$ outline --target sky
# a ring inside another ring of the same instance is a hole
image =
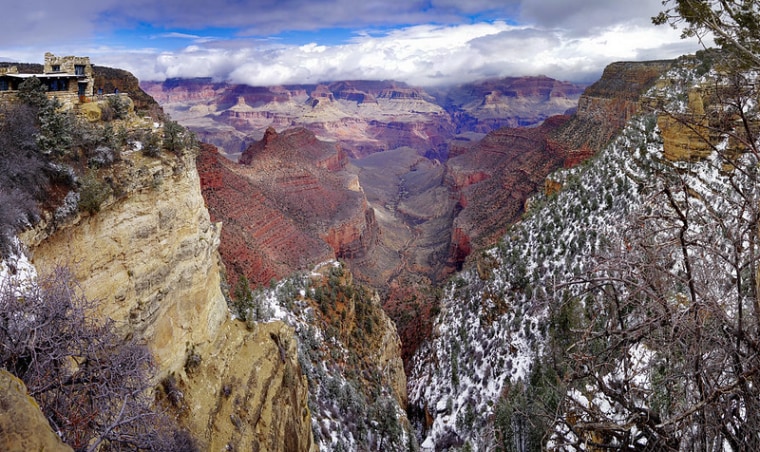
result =
[[[451,85],[491,77],[542,75],[574,82],[591,82],[597,79],[606,65],[612,62],[671,58],[701,49],[699,42],[680,39],[680,32],[667,26],[653,26],[650,19],[663,8],[660,0],[201,0],[23,0],[0,14],[0,28],[4,31],[0,46],[0,61],[41,62],[46,51],[59,55],[89,56],[93,64],[127,69],[140,79],[157,81],[177,77],[211,77],[215,79],[258,86],[354,79],[393,79],[419,86]]]

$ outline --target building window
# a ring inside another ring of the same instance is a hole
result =
[[[83,65],[75,65],[75,74],[78,75],[85,75],[85,66]]]
[[[9,90],[9,85],[8,80],[4,79],[0,79],[0,91],[5,91]]]
[[[59,72],[60,70],[60,65],[52,65],[52,71],[55,72]]]

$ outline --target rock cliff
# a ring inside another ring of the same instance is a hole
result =
[[[292,328],[278,321],[256,324],[251,330],[241,321],[231,321],[224,324],[214,342],[203,344],[193,349],[182,371],[168,377],[162,383],[164,403],[180,412],[180,419],[196,435],[204,450],[225,450],[287,452],[292,451],[317,451],[311,428],[311,415],[308,404],[308,386],[298,360],[297,339]]]
[[[221,224],[211,222],[202,195],[193,152],[178,155],[163,153],[157,158],[148,157],[139,152],[127,152],[119,163],[103,170],[102,177],[113,184],[113,195],[104,202],[97,213],[80,213],[61,222],[51,215],[34,229],[22,235],[37,269],[66,264],[72,270],[87,297],[97,301],[97,315],[114,319],[125,336],[137,336],[148,345],[156,360],[156,395],[184,424],[203,446],[216,450],[229,446],[242,450],[314,450],[306,382],[298,364],[293,330],[274,322],[248,332],[242,322],[230,318],[226,300],[221,290],[221,267],[217,249],[220,243]]]
[[[198,161],[203,193],[214,221],[221,221],[225,224],[220,251],[230,274],[230,280],[234,285],[239,275],[245,275],[248,280],[260,284],[268,283],[271,278],[281,278],[297,270],[303,270],[328,259],[339,258],[350,261],[364,258],[376,247],[379,232],[373,210],[369,205],[356,177],[344,169],[347,163],[345,153],[334,144],[318,140],[314,134],[301,127],[278,133],[270,127],[262,139],[254,143],[242,154],[239,165],[224,158],[211,146],[204,146]]]
[[[211,223],[200,192],[199,178],[192,155],[154,159],[134,153],[125,156],[123,164],[113,167],[111,178],[121,183],[118,189],[122,196],[109,200],[96,215],[81,213],[64,224],[58,224],[51,232],[50,225],[42,225],[22,237],[29,248],[34,265],[41,269],[59,265],[69,266],[89,299],[99,300],[99,315],[111,318],[124,325],[125,334],[137,334],[148,343],[156,359],[162,376],[183,367],[190,345],[212,341],[227,316],[226,303],[220,288],[220,269],[216,251],[219,243],[220,225]]]
[[[529,127],[538,125],[550,116],[561,114],[577,106],[579,96],[585,90],[583,86],[556,80],[543,76],[535,77],[511,77],[485,80],[461,85],[439,93],[438,101],[452,116],[457,128],[457,133],[470,132],[486,133],[504,127]]]
[[[0,370],[0,450],[7,452],[26,452],[31,451],[64,452],[72,451],[71,447],[65,445],[52,429],[46,418],[33,398],[27,394],[26,389],[23,382],[5,370]]]

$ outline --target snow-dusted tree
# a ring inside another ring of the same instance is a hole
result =
[[[696,37],[702,40],[711,35],[719,46],[736,54],[741,60],[745,60],[756,66],[760,65],[760,4],[755,0],[662,0],[666,9],[653,18],[653,22],[659,25],[668,23],[674,27],[682,27],[682,37]]]
[[[682,156],[649,155],[638,162],[650,175],[638,181],[646,202],[630,216],[629,225],[596,260],[596,267],[576,283],[585,287],[583,302],[589,315],[575,330],[576,339],[566,350],[570,370],[565,376],[567,397],[550,443],[583,450],[760,450],[760,304],[758,300],[758,227],[760,216],[760,113],[757,104],[757,63],[748,53],[758,48],[755,36],[747,40],[743,33],[727,26],[723,52],[703,54],[713,60],[715,69],[700,87],[700,98],[684,110],[680,102],[664,103],[658,112],[662,124],[678,127],[687,144]],[[729,8],[743,8],[748,15],[757,12],[756,2],[678,1],[676,10],[691,27],[719,27],[730,17],[738,24],[748,20]]]

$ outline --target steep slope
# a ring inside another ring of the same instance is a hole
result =
[[[254,331],[262,327],[261,322],[276,319],[291,326],[296,331],[298,347],[298,361],[309,383],[309,406],[315,440],[320,450],[393,451],[409,450],[415,443],[405,411],[407,401],[405,376],[400,354],[400,342],[393,323],[382,310],[377,293],[355,282],[351,273],[340,263],[333,261],[320,264],[309,272],[300,272],[264,289],[258,289],[236,304],[236,311]],[[297,341],[285,342],[279,340],[282,352]]]
[[[632,252],[632,238],[647,218],[661,218],[668,205],[651,203],[653,193],[664,192],[662,183],[688,189],[693,197],[689,204],[696,217],[706,216],[710,203],[736,202],[724,188],[744,184],[746,180],[717,163],[718,148],[709,156],[690,155],[673,164],[670,147],[678,147],[677,130],[660,129],[657,111],[646,111],[630,116],[618,136],[583,165],[554,173],[549,181],[560,190],[533,198],[523,220],[510,227],[499,245],[484,252],[444,289],[440,315],[435,320],[432,339],[418,350],[409,377],[410,409],[424,438],[422,450],[439,450],[457,446],[481,450],[512,446],[514,441],[538,447],[556,446],[563,434],[570,445],[591,441],[620,442],[604,437],[606,425],[596,435],[591,422],[584,424],[586,413],[602,413],[622,431],[638,431],[636,417],[658,402],[649,396],[649,353],[647,340],[624,340],[619,362],[611,353],[608,361],[589,374],[584,368],[586,356],[566,338],[593,336],[593,324],[603,318],[589,287],[600,287],[590,277],[605,260],[623,259]],[[705,81],[694,75],[694,62],[687,57],[662,75],[659,83],[638,99],[663,105],[664,97],[671,112],[686,108],[691,91]],[[577,407],[554,424],[541,418],[527,407],[541,405],[548,410]],[[585,385],[568,392],[568,399],[552,390],[585,372],[590,376]],[[706,279],[698,283],[711,287],[713,277],[718,285],[735,280],[727,273],[700,273]],[[580,438],[570,433],[576,423],[591,432]],[[721,259],[710,256],[696,264],[709,268]],[[603,395],[593,381],[609,383],[613,390]],[[681,269],[666,259],[662,265],[676,275]],[[614,399],[621,393],[632,400],[631,406]],[[620,269],[622,281],[631,277],[628,267]],[[670,180],[664,173],[675,169],[680,177]],[[725,236],[707,239],[711,248],[714,240],[727,241]],[[549,428],[530,436],[537,425]],[[534,364],[541,355],[547,358],[539,365]],[[588,324],[571,322],[582,317]],[[700,228],[691,223],[690,234]],[[675,245],[668,253],[677,254]]]
[[[341,258],[349,261],[364,258],[376,246],[378,231],[373,211],[369,206],[355,176],[344,170],[347,160],[345,154],[333,144],[317,140],[314,134],[302,128],[289,130],[280,134],[270,127],[262,140],[251,145],[241,156],[241,164],[230,162],[209,146],[204,146],[198,160],[204,196],[214,219],[225,223],[221,251],[233,285],[241,274],[254,283],[264,284],[273,278],[281,278],[297,270],[303,270],[329,258]]]
[[[517,220],[524,211],[527,198],[541,188],[547,175],[560,167],[572,167],[598,152],[617,134],[631,117],[645,108],[641,95],[673,64],[669,61],[614,63],[607,67],[600,80],[586,89],[580,98],[577,111],[570,116],[558,116],[551,118],[535,129],[502,129],[492,132],[477,144],[459,150],[447,163],[446,182],[456,195],[462,208],[453,223],[449,258],[450,268],[458,267],[471,251],[494,244],[503,234],[508,226]]]
[[[294,332],[278,322],[264,326],[252,334],[230,317],[222,286],[221,266],[218,251],[221,224],[211,222],[203,199],[193,149],[184,148],[172,153],[159,151],[150,157],[142,141],[134,140],[121,150],[118,161],[91,169],[82,178],[80,192],[74,197],[67,195],[63,206],[44,213],[38,225],[20,235],[36,268],[43,272],[57,266],[68,267],[88,299],[96,301],[93,316],[114,321],[119,333],[147,345],[156,361],[151,371],[157,399],[164,400],[169,412],[177,413],[203,449],[241,443],[259,450],[315,450],[307,401],[308,390],[293,346],[287,362],[279,360],[280,347],[272,342],[272,333],[286,341]],[[224,385],[233,380],[247,382],[234,388],[231,406],[217,406],[224,398]],[[146,124],[130,111],[123,123],[124,127],[152,130],[152,122]],[[205,371],[226,380],[204,381]],[[99,201],[95,204],[82,204],[90,195]],[[189,405],[193,415],[184,416]],[[230,418],[230,409],[240,417]],[[88,192],[88,187],[94,187],[97,193]]]

